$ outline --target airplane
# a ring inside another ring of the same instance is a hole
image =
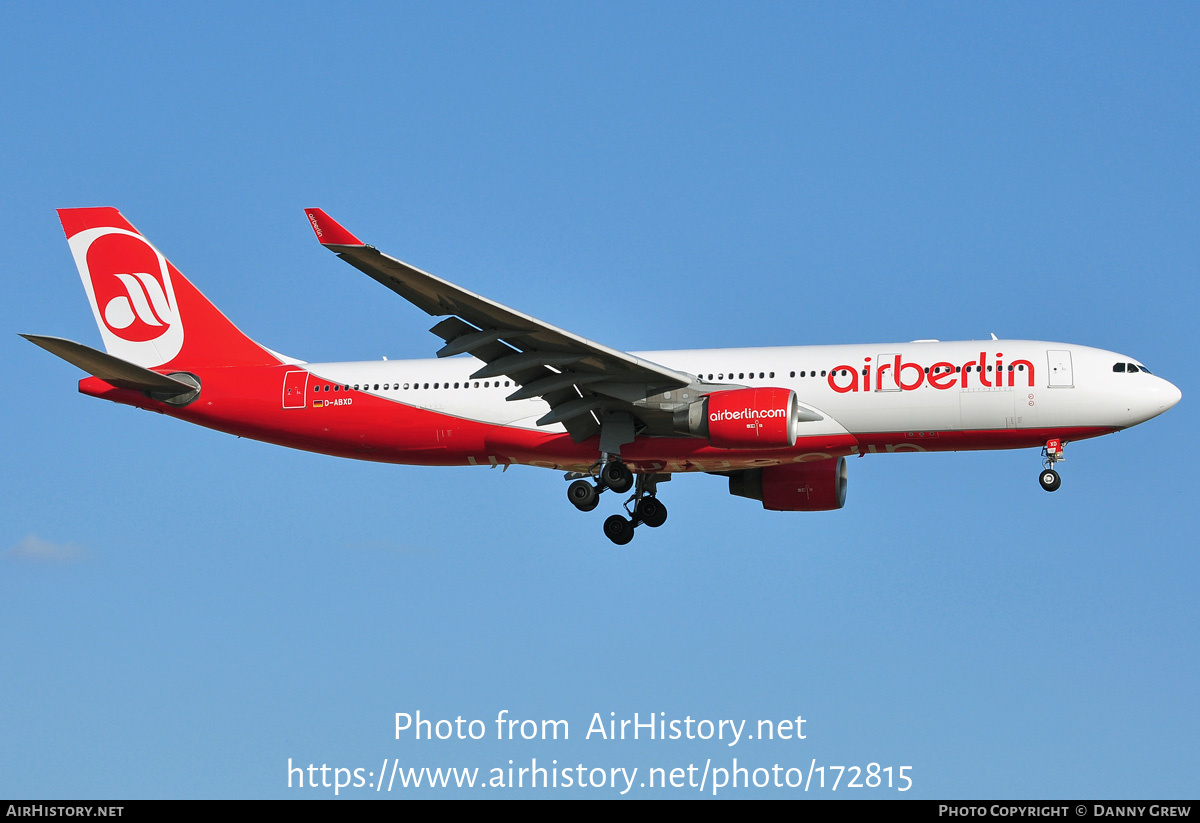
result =
[[[444,342],[434,359],[309,363],[270,350],[244,335],[114,208],[59,209],[59,216],[104,344],[104,352],[57,336],[21,335],[91,375],[79,381],[80,393],[168,415],[227,433],[328,455],[389,463],[434,466],[534,466],[565,472],[569,502],[584,513],[596,509],[604,492],[630,496],[602,528],[612,543],[628,544],[639,526],[660,527],[668,517],[657,488],[675,473],[700,472],[727,477],[730,494],[759,501],[767,511],[840,510],[847,497],[847,457],[878,453],[1042,448],[1041,487],[1055,492],[1066,443],[1116,432],[1153,418],[1180,402],[1181,391],[1130,356],[1085,346],[1043,341],[991,340],[637,352],[627,353],[573,334],[440,279],[365,244],[318,208],[305,211],[320,244],[431,316],[443,318],[430,330]]]

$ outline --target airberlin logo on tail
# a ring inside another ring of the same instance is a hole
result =
[[[117,295],[110,300],[99,298],[103,306],[103,319],[110,329],[126,339],[139,340],[152,339],[162,335],[174,319],[163,286],[149,273],[143,272],[121,273],[115,271],[113,275],[125,289],[125,293]]]
[[[124,229],[109,227],[82,230],[68,240],[108,352],[123,359],[148,367],[162,365],[175,357],[183,346],[183,330],[166,259],[141,236]]]
[[[926,366],[916,363],[904,362],[901,355],[882,360],[873,367],[871,357],[864,358],[862,366],[840,365],[830,371],[827,379],[829,387],[839,393],[879,391],[913,391],[926,384],[935,389],[944,390],[955,388],[1010,388],[1020,385],[1035,386],[1034,366],[1029,360],[1019,359],[1005,364],[1002,353],[991,354],[980,352],[977,359],[958,364],[942,361]]]

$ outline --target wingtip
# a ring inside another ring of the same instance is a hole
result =
[[[314,208],[304,210],[321,245],[356,245],[361,246],[365,244],[350,232],[326,214],[322,209]]]

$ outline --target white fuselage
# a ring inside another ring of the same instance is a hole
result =
[[[641,352],[635,356],[699,376],[704,383],[720,386],[779,387],[793,389],[801,403],[822,413],[823,420],[805,424],[805,435],[847,431],[854,434],[906,431],[959,431],[1077,427],[1122,429],[1152,418],[1179,402],[1180,392],[1172,383],[1142,370],[1140,363],[1125,355],[1084,346],[1041,341],[989,340]],[[441,359],[305,364],[315,377],[404,404],[480,422],[550,432],[562,432],[561,425],[538,427],[535,421],[550,408],[541,399],[505,400],[517,387],[507,379],[469,380],[482,363],[468,356]]]

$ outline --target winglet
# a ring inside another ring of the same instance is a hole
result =
[[[307,216],[321,245],[338,245],[361,246],[367,245],[360,240],[320,209],[312,208],[305,210]]]

